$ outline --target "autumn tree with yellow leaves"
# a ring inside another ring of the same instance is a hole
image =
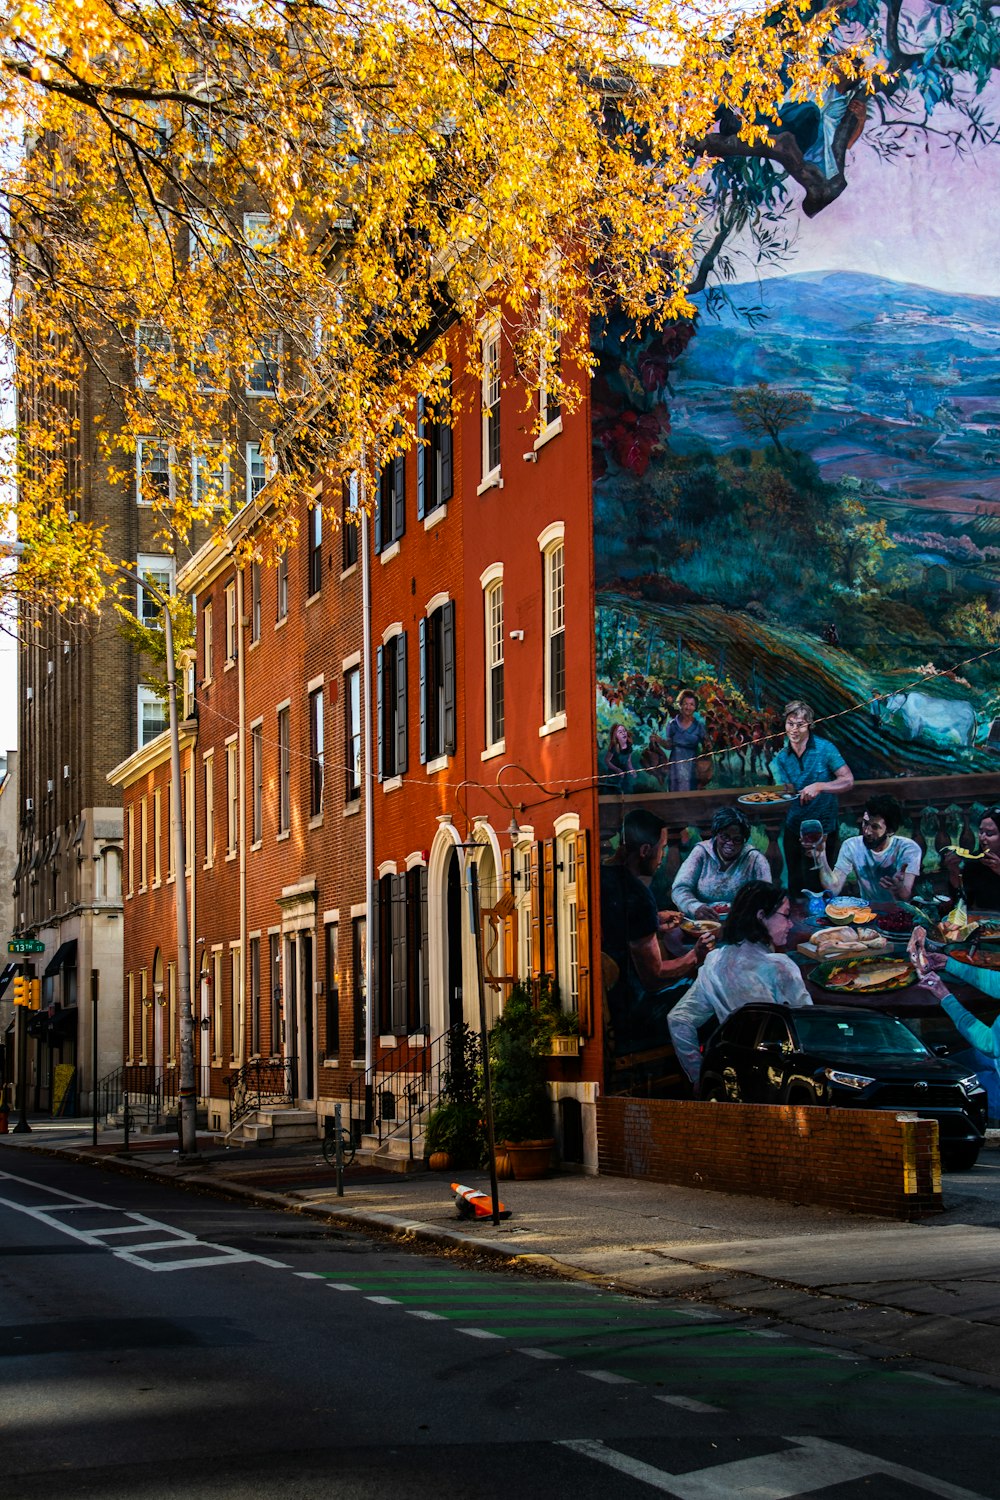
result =
[[[294,526],[288,505],[308,481],[366,469],[410,441],[417,393],[440,399],[440,338],[447,327],[472,329],[485,306],[500,310],[523,359],[534,364],[560,340],[563,399],[573,401],[573,371],[586,373],[589,316],[615,304],[637,321],[662,323],[688,311],[700,207],[712,159],[783,150],[782,109],[837,88],[870,86],[864,55],[832,37],[835,12],[798,0],[755,13],[724,0],[674,6],[661,0],[532,0],[524,6],[403,0],[270,4],[199,0],[30,0],[7,9],[1,32],[5,240],[13,289],[4,329],[16,359],[19,421],[9,460],[16,471],[20,587],[60,606],[97,607],[114,575],[99,508],[82,506],[81,391],[86,391],[99,449],[87,458],[115,481],[132,483],[139,437],[156,452],[194,452],[169,485],[151,458],[141,480],[168,547],[229,515],[219,477],[251,400],[269,474],[270,514],[277,528]],[[540,318],[538,288],[551,287]]]

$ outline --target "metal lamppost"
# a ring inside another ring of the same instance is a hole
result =
[[[197,1100],[194,1047],[194,1023],[191,998],[187,887],[186,839],[183,820],[176,668],[169,595],[148,579],[121,565],[119,572],[153,595],[162,606],[165,652],[172,791],[170,814],[176,876],[175,887],[176,946],[178,980],[180,1069],[178,1102],[180,1123],[181,1154],[196,1152],[196,1122]]]

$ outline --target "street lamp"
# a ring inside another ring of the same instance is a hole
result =
[[[151,580],[120,564],[117,570],[144,591],[148,591],[161,604],[164,634],[172,790],[170,813],[175,866],[177,873],[175,884],[175,912],[180,1036],[179,1041],[180,1058],[178,1103],[182,1155],[196,1152],[196,1116],[197,1102],[194,1051],[194,1025],[191,996],[188,922],[186,840],[183,820],[176,668],[169,595]]]

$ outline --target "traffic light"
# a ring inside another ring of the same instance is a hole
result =
[[[16,974],[13,980],[13,1002],[15,1006],[23,1006],[28,1004],[28,981],[26,976],[22,974]]]
[[[40,1009],[41,1001],[41,983],[39,978],[31,978],[28,982],[28,1003],[30,1008],[36,1011]]]

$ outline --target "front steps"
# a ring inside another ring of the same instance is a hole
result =
[[[265,1106],[242,1118],[226,1135],[226,1145],[241,1147],[277,1145],[302,1140],[318,1140],[319,1136],[317,1117],[315,1111],[287,1106]]]

